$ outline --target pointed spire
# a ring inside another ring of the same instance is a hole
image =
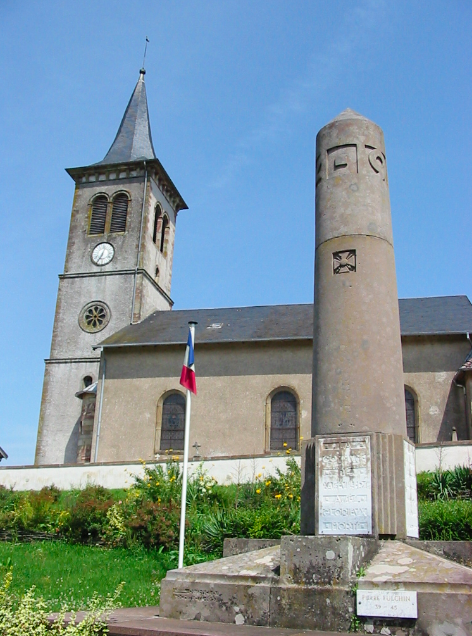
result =
[[[155,153],[152,142],[144,77],[146,71],[142,68],[140,72],[140,76],[125,112],[114,141],[104,159],[98,164],[128,163],[134,161],[156,159]]]

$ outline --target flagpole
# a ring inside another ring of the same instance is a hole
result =
[[[185,533],[186,505],[187,491],[187,480],[189,447],[190,431],[191,397],[191,393],[187,388],[186,397],[185,430],[184,441],[184,448],[183,469],[182,482],[181,505],[180,531],[179,544],[179,549],[178,568],[183,568]],[[189,326],[192,339],[192,343],[194,343],[195,326],[197,323],[193,322],[189,322]]]

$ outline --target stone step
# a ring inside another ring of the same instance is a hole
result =
[[[163,618],[158,616],[159,607],[123,608],[114,611],[110,617],[108,624],[109,636],[303,636],[351,636],[346,633],[263,627],[244,625],[238,625],[226,623],[215,623],[199,621],[189,621]]]

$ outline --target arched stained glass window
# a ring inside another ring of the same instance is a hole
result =
[[[103,234],[105,231],[106,218],[107,214],[108,200],[105,195],[100,195],[95,197],[92,203],[90,222],[89,231],[89,235],[96,235]]]
[[[417,441],[416,437],[416,423],[415,402],[415,398],[411,391],[405,388],[405,397],[406,415],[407,431],[407,435],[410,440],[415,443]]]
[[[157,244],[158,234],[158,228],[159,220],[162,215],[162,209],[161,207],[158,203],[155,208],[155,212],[153,228],[153,235],[152,239],[155,244]]]
[[[163,402],[162,415],[162,421],[160,445],[160,450],[184,450],[185,414],[185,399],[183,395],[176,393],[168,396]]]
[[[271,404],[270,450],[282,450],[290,448],[293,450],[298,450],[298,409],[296,397],[290,391],[279,391],[272,397]]]
[[[119,193],[114,197],[113,202],[112,213],[111,217],[110,230],[111,233],[121,232],[125,232],[126,228],[127,217],[128,207],[129,200],[127,195],[123,193]]]

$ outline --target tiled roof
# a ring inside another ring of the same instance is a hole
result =
[[[308,304],[186,310],[156,311],[140,323],[126,327],[105,340],[100,344],[107,347],[115,346],[166,345],[186,342],[189,320],[196,321],[196,343],[211,343],[311,339],[313,332],[313,304]],[[452,296],[414,299],[403,299],[399,301],[401,329],[402,336],[450,334],[472,332],[472,305],[466,296]]]

